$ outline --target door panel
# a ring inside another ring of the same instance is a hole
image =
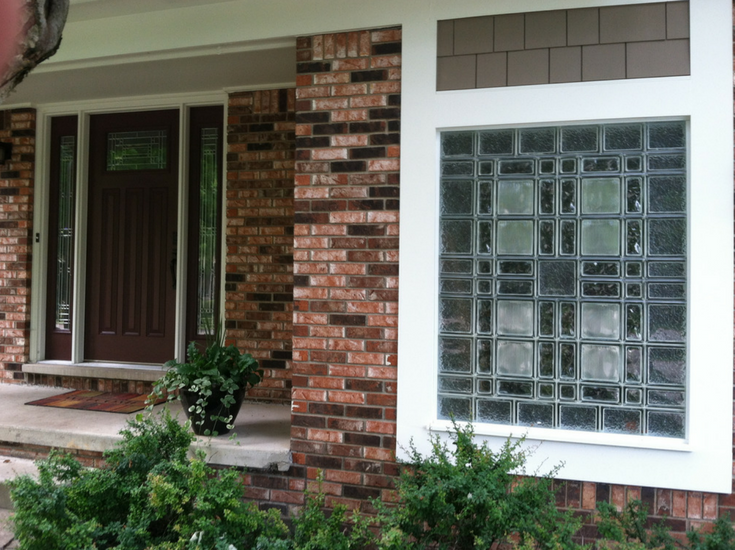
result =
[[[178,110],[92,116],[90,122],[90,156],[87,291],[85,334],[85,359],[127,362],[159,363],[174,357],[175,297],[175,250],[178,177]]]

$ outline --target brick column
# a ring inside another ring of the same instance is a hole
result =
[[[294,246],[294,339],[292,445],[294,463],[307,466],[307,478],[314,479],[319,468],[324,471],[329,506],[337,502],[365,509],[367,497],[380,497],[396,471],[394,460],[395,443],[397,352],[399,146],[401,31],[396,28],[304,37],[297,40],[295,241]]]
[[[0,165],[0,382],[23,381],[21,365],[29,360],[30,317],[31,263],[33,228],[33,197],[36,121],[36,111],[32,109],[14,109],[0,112],[0,142],[11,143],[13,147],[11,159]]]
[[[252,398],[289,401],[291,397],[290,367],[293,311],[293,275],[294,89],[232,93],[229,98],[227,138],[227,151],[226,244],[227,250],[225,284],[226,289],[225,314],[228,341],[257,358],[265,371],[265,380],[247,395]]]

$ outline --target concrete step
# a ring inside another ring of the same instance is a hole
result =
[[[0,509],[12,510],[12,502],[10,498],[10,490],[6,482],[20,475],[28,475],[37,476],[37,467],[32,460],[5,456],[0,456]],[[4,546],[0,545],[0,550]]]
[[[17,541],[15,541],[9,523],[9,519],[11,512],[10,510],[0,508],[0,550],[8,550],[17,548]]]

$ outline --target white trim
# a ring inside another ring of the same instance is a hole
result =
[[[401,203],[409,206],[401,211],[400,268],[402,281],[400,295],[397,435],[400,457],[412,438],[420,452],[427,452],[429,430],[446,431],[447,423],[436,420],[436,345],[437,323],[437,237],[438,153],[437,133],[440,129],[530,124],[535,125],[640,118],[689,118],[691,130],[689,267],[689,342],[688,441],[676,440],[512,427],[477,425],[478,435],[496,449],[506,438],[525,435],[529,443],[543,443],[529,465],[530,470],[565,462],[559,476],[564,479],[730,493],[732,481],[732,312],[733,308],[732,213],[732,7],[726,0],[691,0],[691,76],[486,89],[436,93],[436,20],[507,12],[507,3],[495,6],[439,1],[403,26]],[[524,0],[513,2],[513,12],[581,7],[577,1]],[[639,3],[633,0],[589,1],[583,7]]]
[[[74,245],[74,283],[72,305],[72,333],[71,360],[77,363],[82,361],[84,357],[84,344],[86,301],[88,202],[90,114],[80,111],[78,115],[77,166]],[[49,184],[48,179],[45,186],[47,190]],[[45,304],[46,300],[38,300]]]

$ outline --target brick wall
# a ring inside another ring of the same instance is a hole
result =
[[[294,242],[294,337],[292,447],[294,463],[307,467],[307,477],[314,480],[318,469],[323,469],[330,505],[340,501],[351,507],[366,505],[365,497],[379,497],[394,475],[397,328],[400,62],[401,34],[399,28],[302,37],[297,40],[295,237]]]
[[[23,381],[21,366],[28,359],[30,330],[30,304],[33,198],[36,113],[34,109],[15,109],[0,112],[0,141],[13,144],[12,158],[0,166],[0,382]]]
[[[228,105],[226,215],[225,315],[228,341],[253,354],[265,371],[265,380],[248,394],[253,398],[288,401],[291,397],[290,367],[293,311],[293,222],[294,156],[294,89],[242,92],[230,94]]]

